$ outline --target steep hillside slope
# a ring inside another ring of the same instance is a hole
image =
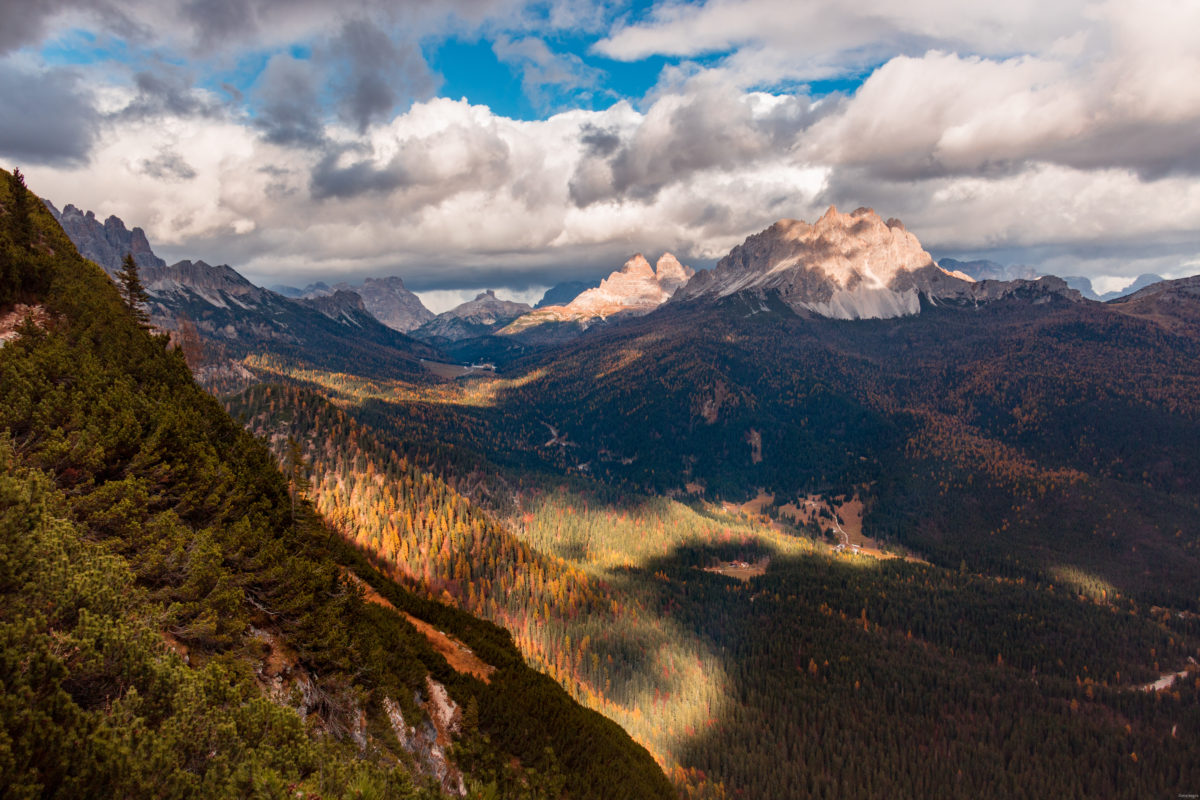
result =
[[[1193,337],[1200,336],[1200,275],[1176,280],[1164,280],[1154,283],[1126,296],[1113,300],[1110,304],[1111,308],[1122,313],[1152,321],[1172,331],[1189,334]]]
[[[105,274],[79,257],[47,211],[10,176],[0,172],[0,310],[30,309],[0,350],[0,659],[0,793],[6,796],[341,797],[414,797],[423,792],[543,797],[668,797],[670,788],[650,757],[612,723],[575,705],[553,682],[528,669],[505,631],[452,609],[419,599],[387,580],[363,556],[343,546],[306,502],[302,466],[293,459],[286,480],[265,447],[239,428],[193,381],[180,353],[136,324]],[[460,672],[446,656],[462,646],[491,670]]]

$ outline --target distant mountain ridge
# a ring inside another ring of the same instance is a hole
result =
[[[255,285],[228,265],[211,265],[202,260],[184,260],[170,266],[154,254],[141,228],[127,229],[123,220],[111,215],[102,225],[93,214],[68,205],[56,218],[81,254],[115,274],[126,252],[134,252],[149,299],[147,307],[153,325],[177,338],[199,337],[203,356],[191,366],[206,384],[232,377],[243,379],[250,375],[237,362],[248,355],[265,353],[282,354],[341,369],[353,364],[385,374],[400,374],[425,378],[418,358],[436,357],[435,351],[378,321],[367,309],[364,300],[355,293],[337,290],[332,299],[317,301],[294,300]]]
[[[938,266],[953,274],[957,273],[978,281],[991,280],[1002,281],[1025,280],[1036,280],[1040,277],[1050,277],[1049,273],[1040,273],[1031,266],[1023,265],[1006,265],[986,259],[963,261],[949,257],[938,260]],[[1161,275],[1146,273],[1139,276],[1126,287],[1101,294],[1096,292],[1089,277],[1069,275],[1061,277],[1071,289],[1078,291],[1083,298],[1100,302],[1108,302],[1131,294],[1153,284],[1165,280]]]
[[[444,341],[453,342],[489,334],[502,328],[510,322],[532,311],[532,307],[527,304],[497,298],[494,290],[489,289],[479,294],[473,299],[438,315],[412,332],[415,337],[431,342]]]
[[[414,330],[435,317],[434,313],[426,308],[418,296],[409,290],[398,275],[379,278],[367,278],[361,285],[353,285],[346,282],[340,282],[330,286],[321,282],[311,285],[301,292],[299,296],[306,299],[330,295],[340,291],[351,291],[361,297],[364,309],[385,325],[395,330],[406,333]]]
[[[1100,294],[1096,293],[1089,278],[1080,276],[1068,276],[1063,279],[1073,288],[1079,291],[1084,298],[1101,302],[1107,302],[1130,295],[1143,289],[1165,280],[1162,276],[1147,273],[1138,276],[1134,281],[1124,288]]]

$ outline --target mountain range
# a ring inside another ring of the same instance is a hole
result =
[[[840,319],[886,318],[920,313],[922,302],[980,304],[1018,293],[1109,301],[1160,281],[1160,276],[1144,275],[1124,290],[1097,296],[1086,278],[1038,277],[1030,267],[1009,267],[990,261],[934,260],[899,220],[884,220],[866,207],[847,214],[832,207],[813,224],[783,219],[733,249],[714,269],[697,273],[668,253],[653,268],[640,253],[598,283],[572,282],[551,288],[535,307],[500,299],[490,290],[446,312],[434,316],[397,276],[367,279],[359,285],[314,283],[302,289],[280,285],[273,291],[256,288],[230,268],[185,261],[169,267],[154,254],[141,228],[127,229],[123,221],[111,215],[103,224],[94,215],[67,204],[62,213],[47,205],[81,252],[114,275],[127,251],[144,270],[153,301],[151,311],[160,327],[173,331],[185,317],[195,324],[201,336],[223,345],[238,339],[252,348],[257,341],[298,341],[305,324],[286,321],[300,307],[317,310],[330,304],[311,302],[340,293],[354,293],[360,300],[343,299],[340,312],[324,316],[338,324],[371,330],[375,327],[365,316],[435,347],[445,348],[453,359],[496,358],[507,361],[533,349],[557,346],[593,329],[652,312],[668,302],[715,302],[731,297],[756,297],[760,309],[769,296],[798,313]],[[375,339],[404,353],[401,362],[432,355],[406,340],[388,342],[375,331]],[[231,302],[247,314],[227,314]]]

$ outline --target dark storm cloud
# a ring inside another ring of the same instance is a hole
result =
[[[193,76],[186,70],[158,61],[149,69],[138,72],[134,77],[134,85],[138,94],[117,116],[129,119],[153,119],[163,117],[181,117],[214,116],[223,113],[224,104],[195,89]]]
[[[181,10],[184,18],[193,24],[197,43],[203,47],[217,45],[232,38],[242,38],[258,30],[258,8],[266,4],[245,0],[189,0],[182,4]]]
[[[401,166],[395,158],[386,166],[381,168],[368,161],[358,161],[344,166],[340,165],[344,151],[336,150],[325,155],[314,168],[311,176],[310,189],[312,197],[317,200],[333,198],[347,198],[369,193],[387,193],[405,184],[405,176]]]
[[[0,60],[0,94],[4,107],[0,117],[0,155],[18,165],[35,163],[57,165],[76,164],[86,162],[102,119],[92,105],[90,96],[81,89],[79,77],[73,70],[58,69],[41,72],[27,71]]]
[[[256,107],[254,123],[266,140],[274,144],[314,147],[324,142],[324,135],[318,99],[318,78],[311,63],[293,58],[287,54],[273,57],[256,84],[252,94],[252,99]]]
[[[1134,170],[1142,179],[1152,181],[1171,176],[1181,175],[1190,176],[1200,175],[1200,117],[1180,122],[1162,123],[1131,123],[1097,131],[1068,145],[1048,148],[1043,155],[1046,159],[1081,169],[1099,169],[1112,166],[1122,166]]]
[[[327,61],[329,67],[335,70],[334,87],[341,98],[339,110],[344,119],[363,131],[373,122],[389,116],[395,107],[402,102],[431,95],[438,83],[415,42],[394,38],[373,22],[365,19],[346,21],[338,35],[329,42]]]
[[[597,157],[611,156],[620,146],[622,142],[619,132],[613,128],[603,128],[586,122],[580,129],[580,141],[584,146],[586,155]]]
[[[194,169],[182,156],[175,152],[164,148],[152,159],[145,159],[140,162],[139,169],[142,173],[161,180],[180,182],[193,179],[197,174]]]
[[[84,11],[102,19],[119,19],[124,16],[110,3],[103,0],[0,0],[0,55],[22,47],[39,44],[48,31],[48,23],[56,16],[67,11]]]

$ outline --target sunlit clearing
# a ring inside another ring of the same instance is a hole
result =
[[[641,498],[627,505],[604,504],[582,495],[561,489],[523,500],[516,530],[535,548],[578,563],[579,567],[603,570],[646,567],[656,560],[669,558],[681,547],[729,547],[791,555],[814,552],[818,547],[811,540],[788,533],[776,523],[766,524],[735,515],[717,512],[701,513],[692,507],[668,498]]]
[[[1114,599],[1117,595],[1116,586],[1092,573],[1070,565],[1061,565],[1051,569],[1051,573],[1056,581],[1074,589],[1080,594],[1098,601]]]
[[[311,369],[281,362],[277,359],[258,355],[250,355],[242,362],[248,369],[317,385],[343,401],[359,403],[369,400],[380,400],[397,403],[418,403],[475,407],[494,407],[501,391],[523,386],[542,377],[546,373],[543,368],[515,378],[500,378],[490,375],[474,376],[450,382],[428,385],[410,383],[406,381],[373,379],[345,373]]]

